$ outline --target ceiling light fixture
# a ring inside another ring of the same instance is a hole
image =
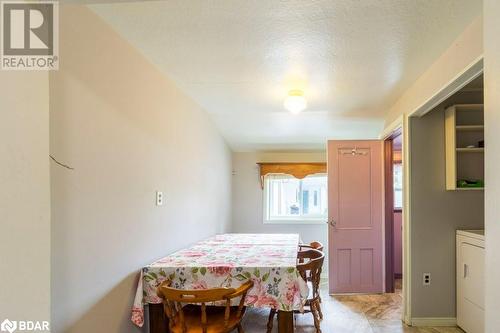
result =
[[[297,114],[306,109],[307,105],[307,102],[301,90],[290,90],[284,102],[284,105],[285,109],[294,114]]]

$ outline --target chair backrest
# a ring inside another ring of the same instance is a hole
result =
[[[314,249],[323,252],[323,250],[324,248],[322,243],[318,241],[314,241],[308,244],[299,244],[299,252],[306,251],[309,249]],[[305,261],[299,257],[298,260],[298,263],[302,263]]]
[[[320,279],[323,264],[325,255],[321,251],[314,249],[303,251],[298,252],[298,256],[299,262],[297,265],[297,269],[304,280],[311,281],[312,286],[313,290],[313,297],[314,299],[319,297]]]
[[[186,331],[187,330],[184,318],[183,306],[186,304],[201,304],[201,313],[200,322],[203,332],[206,332],[208,323],[206,308],[206,303],[222,302],[225,306],[225,311],[224,322],[227,326],[231,311],[231,302],[233,298],[241,297],[237,311],[237,317],[240,321],[244,313],[244,303],[246,295],[253,285],[253,281],[248,281],[236,289],[232,288],[218,288],[198,290],[186,290],[171,288],[170,281],[167,280],[162,283],[158,289],[158,294],[163,300],[165,313],[169,319],[169,324],[172,331],[174,326],[179,325]]]
[[[320,251],[323,252],[324,247],[322,243],[318,241],[314,241],[310,243],[310,245],[312,248]]]
[[[300,244],[299,247],[301,251],[304,250],[311,249],[315,249],[321,251],[325,250],[324,249],[324,247],[322,243],[318,241],[314,241],[308,244]]]

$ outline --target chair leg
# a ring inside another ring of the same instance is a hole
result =
[[[276,311],[273,309],[271,309],[270,312],[267,325],[267,333],[271,333],[272,331],[274,318]]]
[[[241,325],[242,324],[238,324],[238,328],[237,326],[238,333],[244,333],[244,331]]]
[[[321,333],[320,322],[319,318],[318,317],[317,304],[316,302],[312,302],[310,308],[311,306],[311,311],[313,315],[314,323],[316,329],[316,333]]]
[[[316,305],[317,309],[317,311],[319,315],[320,320],[323,320],[323,315],[320,303],[321,303],[320,299]]]

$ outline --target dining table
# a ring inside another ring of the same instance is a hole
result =
[[[293,311],[302,311],[309,291],[307,284],[296,269],[298,248],[300,239],[298,234],[254,234],[228,233],[213,236],[164,257],[146,266],[141,269],[132,311],[131,319],[134,324],[140,327],[144,326],[145,308],[149,311],[149,325],[151,333],[168,333],[168,320],[163,312],[162,300],[157,294],[157,289],[165,280],[169,280],[172,288],[183,289],[236,288],[250,279],[254,283],[245,300],[245,306],[250,307],[275,309],[278,313],[278,332],[283,333],[294,332]]]

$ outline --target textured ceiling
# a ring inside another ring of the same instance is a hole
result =
[[[245,0],[170,0],[89,5],[92,9],[141,52],[209,113],[233,150],[321,149],[328,138],[354,139],[359,138],[376,138],[382,129],[384,113],[395,101],[452,42],[481,11],[481,0],[338,0],[334,1],[274,0],[249,1]],[[283,109],[283,101],[289,89],[303,89],[309,106],[302,114],[292,115]]]

